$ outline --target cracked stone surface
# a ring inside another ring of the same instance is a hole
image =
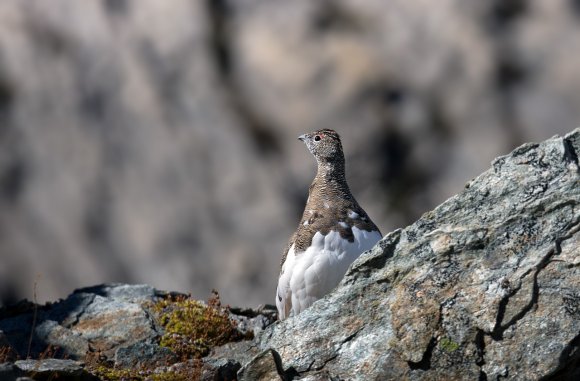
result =
[[[375,248],[357,259],[335,291],[298,316],[272,326],[260,337],[260,348],[277,350],[285,369],[293,369],[304,378],[322,372],[338,379],[369,380],[395,379],[399,380],[500,379],[572,379],[580,375],[580,174],[578,163],[580,148],[580,128],[563,137],[556,137],[539,144],[524,144],[510,154],[496,159],[489,170],[467,183],[463,191],[424,215],[412,225],[388,234]]]

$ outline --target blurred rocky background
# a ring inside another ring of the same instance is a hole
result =
[[[470,179],[488,167],[492,159],[525,141],[539,141],[580,126],[580,1],[574,0],[391,0],[277,1],[251,0],[1,0],[0,11],[0,305],[25,297],[42,301],[67,296],[74,288],[109,281],[150,284],[158,288],[188,292],[203,298],[215,287],[225,303],[250,306],[272,302],[282,248],[298,222],[315,169],[314,160],[296,138],[299,134],[319,128],[333,128],[341,133],[347,158],[347,176],[355,195],[384,233],[407,224],[458,191]]]

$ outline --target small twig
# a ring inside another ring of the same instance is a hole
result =
[[[37,276],[34,282],[33,293],[33,301],[34,305],[33,310],[33,317],[31,330],[29,340],[26,359],[30,359],[30,355],[32,344],[34,332],[36,324],[38,307],[37,300],[37,284],[39,277],[40,279],[40,274],[37,274]]]

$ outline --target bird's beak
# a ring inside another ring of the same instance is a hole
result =
[[[300,135],[298,138],[298,140],[303,141],[305,140],[307,136],[305,135],[307,134],[302,134],[304,135]]]

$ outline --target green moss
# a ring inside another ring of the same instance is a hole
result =
[[[459,347],[460,345],[457,343],[446,337],[444,337],[440,340],[439,344],[441,348],[447,352],[452,352],[456,351]]]
[[[156,303],[153,308],[159,324],[164,328],[165,332],[161,338],[160,345],[169,348],[184,360],[191,358],[200,358],[208,354],[213,347],[225,344],[225,343],[242,339],[241,335],[237,330],[235,324],[230,318],[226,310],[219,305],[219,299],[215,299],[207,305],[203,303],[184,296],[180,296],[162,300]]]
[[[194,369],[190,369],[186,372],[170,372],[154,373],[150,370],[138,369],[121,369],[111,368],[101,365],[96,367],[89,369],[90,373],[96,376],[103,381],[157,381],[186,381],[198,378],[199,376],[199,368]]]
[[[126,369],[117,369],[99,360],[91,361],[87,358],[87,364],[94,363],[87,366],[87,370],[94,375],[105,381],[183,381],[196,380],[200,378],[202,363],[199,359],[208,354],[213,347],[244,338],[236,328],[235,322],[230,319],[227,309],[222,307],[219,302],[219,297],[216,292],[207,304],[183,295],[175,296],[169,296],[157,302],[146,305],[159,326],[163,328],[164,332],[160,339],[159,345],[171,349],[184,365],[176,368],[169,372],[163,372],[157,373],[145,367]]]

